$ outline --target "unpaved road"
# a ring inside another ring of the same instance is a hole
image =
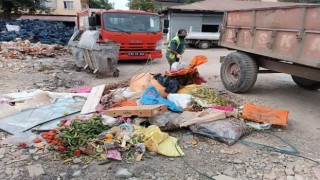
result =
[[[56,179],[60,177],[64,179],[115,179],[115,172],[120,168],[126,168],[133,173],[133,179],[207,179],[193,170],[189,165],[211,177],[222,173],[240,179],[317,179],[316,173],[320,170],[320,166],[307,160],[292,156],[260,150],[255,147],[249,147],[239,143],[230,147],[216,141],[199,136],[187,135],[187,131],[177,131],[170,134],[180,139],[180,144],[187,155],[183,158],[170,158],[159,156],[147,155],[144,161],[133,164],[118,163],[114,162],[108,165],[100,166],[93,162],[87,166],[83,164],[69,164],[65,165],[58,161],[52,161],[52,155],[32,154],[27,150],[18,150],[14,147],[6,147],[6,153],[0,163],[0,179],[31,179],[26,168],[31,165],[40,164],[46,174],[34,177],[34,179]],[[233,94],[239,102],[252,102],[256,104],[270,107],[289,110],[289,127],[272,129],[275,134],[287,140],[293,145],[305,156],[320,160],[320,91],[309,91],[296,86],[288,74],[265,74],[259,75],[255,86],[248,92],[244,94]],[[0,61],[0,93],[8,93],[13,91],[39,88],[57,91],[67,91],[71,88],[85,85],[92,86],[106,83],[108,84],[125,80],[140,72],[162,72],[168,69],[168,65],[165,59],[154,60],[151,65],[144,66],[146,62],[123,62],[119,64],[120,75],[117,79],[113,77],[97,78],[91,74],[84,72],[76,72],[70,56],[53,59],[21,61],[5,60]],[[211,87],[217,90],[224,90],[219,77],[220,62],[219,57],[227,54],[229,51],[219,48],[213,48],[208,50],[188,49],[184,57],[184,61],[189,61],[196,55],[204,55],[209,58],[209,62],[199,67],[199,73],[208,80],[207,86]],[[278,147],[284,147],[278,139],[266,133],[254,133],[244,139]],[[219,152],[225,148],[238,149],[242,152],[235,155],[227,155]],[[53,68],[54,70],[38,72],[40,61],[44,64]],[[27,160],[15,162],[21,155],[27,155]],[[190,144],[193,139],[199,142],[196,146]],[[80,175],[73,176],[76,171],[80,171]]]

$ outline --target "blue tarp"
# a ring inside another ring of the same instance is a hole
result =
[[[62,22],[49,21],[35,20],[12,20],[8,21],[0,20],[0,31],[6,31],[6,24],[15,25],[20,26],[20,31],[17,32],[13,31],[0,33],[0,41],[11,41],[17,38],[22,38],[23,40],[28,39],[33,43],[40,42],[44,44],[55,44],[66,45],[73,34],[73,28],[66,27]]]
[[[179,108],[171,101],[162,97],[159,92],[158,92],[154,86],[149,86],[144,92],[142,95],[140,102],[141,104],[146,105],[152,105],[163,104],[167,105],[168,109],[175,112],[184,112]]]

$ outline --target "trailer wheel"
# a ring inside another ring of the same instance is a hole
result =
[[[314,90],[320,89],[320,82],[307,79],[295,76],[292,75],[292,78],[295,83],[299,86],[307,89]]]
[[[202,49],[208,49],[210,47],[210,43],[207,41],[200,41],[198,45],[199,48]]]
[[[237,93],[241,93],[249,90],[255,83],[257,78],[258,70],[256,62],[248,55],[244,53],[240,52],[235,52],[227,55],[223,60],[220,70],[220,74],[222,82],[226,89],[232,92]]]

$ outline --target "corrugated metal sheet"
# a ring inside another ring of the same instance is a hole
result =
[[[40,15],[22,15],[20,18],[20,19],[25,20],[33,20],[37,19],[47,21],[57,21],[70,22],[74,22],[76,21],[76,17],[74,16],[56,16]]]
[[[296,3],[276,2],[269,2],[251,1],[231,0],[205,0],[198,2],[194,3],[185,5],[174,6],[169,8],[169,10],[193,11],[206,11],[221,12],[239,10],[268,8],[279,7],[288,7],[292,6],[307,5],[304,3]]]

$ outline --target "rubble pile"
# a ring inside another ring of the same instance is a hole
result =
[[[11,41],[17,38],[21,38],[23,40],[29,39],[31,43],[35,43],[40,42],[44,44],[53,44],[66,45],[73,33],[72,28],[67,27],[61,22],[46,21],[38,20],[15,20],[5,21],[1,20],[0,23],[0,31],[1,29],[0,37],[0,41]]]
[[[7,59],[20,59],[35,58],[54,57],[58,55],[63,55],[66,53],[63,46],[55,44],[53,45],[41,44],[40,42],[36,43],[30,43],[30,41],[26,40],[25,41],[13,42],[4,42],[0,43],[0,56],[1,56]]]

